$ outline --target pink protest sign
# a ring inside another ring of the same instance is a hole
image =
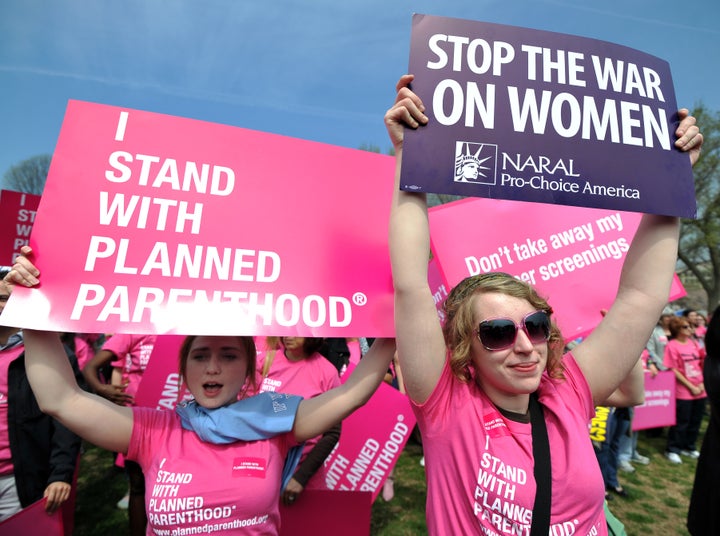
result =
[[[173,409],[178,402],[191,396],[183,386],[179,372],[179,351],[185,337],[177,335],[157,336],[148,364],[143,373],[143,377],[135,396],[135,402],[136,406],[151,407],[159,409]]]
[[[675,377],[673,371],[661,371],[653,378],[649,372],[645,372],[645,401],[643,405],[635,407],[632,425],[632,430],[639,430],[674,425],[676,421],[675,392]]]
[[[380,492],[382,485],[397,461],[411,433],[416,421],[407,397],[389,385],[382,383],[370,401],[343,421],[341,436],[337,446],[324,462],[327,472],[326,483],[329,489],[343,491],[361,491],[372,492],[373,502]],[[354,368],[351,364],[343,379],[347,378]]]
[[[0,195],[0,265],[12,265],[20,251],[21,246],[28,244],[37,211],[41,196],[9,190],[1,190]]]
[[[482,199],[467,199],[432,208],[429,214],[433,254],[449,289],[466,277],[493,271],[506,272],[531,284],[548,299],[556,314],[556,318],[566,340],[571,340],[589,333],[601,320],[601,309],[609,308],[616,294],[622,263],[641,218],[640,214],[567,206],[554,206],[523,202]],[[685,294],[677,278],[668,302]]]
[[[28,292],[23,289],[15,293],[3,315],[3,322],[23,327],[78,332],[101,332],[343,336],[347,335],[392,336],[392,287],[387,248],[387,229],[394,163],[391,157],[216,124],[70,100],[32,235],[36,263],[43,275],[41,288]]]
[[[281,523],[280,536],[316,536],[324,534],[341,534],[345,536],[367,536],[370,532],[372,497],[370,492],[346,492],[314,490],[304,490],[294,504],[289,507],[280,504]]]
[[[44,498],[23,509],[19,512],[1,522],[0,523],[0,534],[9,535],[38,536],[62,536],[64,533],[61,510],[58,510],[52,514],[48,514],[45,510],[45,505],[48,499]]]

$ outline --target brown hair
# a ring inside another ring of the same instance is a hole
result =
[[[256,357],[257,353],[254,338],[251,336],[236,336],[246,354],[247,362],[247,368],[246,383],[242,392],[241,399],[249,391],[254,394],[257,390],[256,365]],[[194,335],[185,337],[179,352],[179,369],[181,377],[185,379],[187,367],[187,360],[189,356],[190,349],[194,341],[199,336]]]
[[[689,320],[687,316],[683,316],[679,317],[674,315],[669,322],[668,328],[670,332],[672,338],[676,338],[681,333],[683,325],[688,325],[691,327],[693,327]]]
[[[499,293],[525,300],[531,304],[535,309],[544,311],[552,316],[552,309],[544,298],[539,295],[534,288],[522,281],[501,271],[468,277],[453,288],[443,305],[446,318],[443,330],[446,345],[450,353],[450,365],[454,374],[463,381],[468,381],[472,378],[471,365],[471,354],[472,342],[477,326],[473,305],[475,296],[484,293]],[[547,370],[550,377],[559,379],[563,377],[564,368],[562,364],[563,338],[560,331],[551,317],[551,330],[548,342],[548,353]]]
[[[305,336],[303,346],[303,351],[308,357],[320,350],[324,342],[324,338],[306,337]]]

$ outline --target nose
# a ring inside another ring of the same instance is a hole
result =
[[[206,369],[207,374],[219,374],[221,370],[220,359],[214,354],[212,354],[207,362]]]
[[[534,346],[524,329],[519,329],[516,338],[514,346],[514,351],[517,353],[529,353],[534,350]]]

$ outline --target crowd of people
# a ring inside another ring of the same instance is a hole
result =
[[[629,461],[644,462],[628,432],[631,416],[615,410],[618,431],[599,457],[587,433],[597,407],[629,408],[643,401],[643,370],[672,370],[676,379],[676,424],[668,430],[667,461],[681,463],[682,457],[697,458],[708,474],[697,477],[688,523],[694,536],[705,534],[714,509],[707,501],[717,471],[718,424],[713,418],[701,451],[697,447],[699,426],[705,410],[707,380],[716,377],[717,337],[718,315],[714,314],[706,330],[697,316],[666,315],[668,291],[675,267],[679,230],[678,218],[646,214],[643,218],[625,259],[616,299],[593,332],[568,351],[551,306],[532,286],[510,275],[497,272],[468,277],[454,287],[443,304],[444,322],[440,320],[428,282],[429,228],[425,195],[398,189],[405,129],[419,129],[428,122],[422,101],[411,89],[412,74],[399,80],[395,102],[384,118],[397,157],[396,180],[390,212],[389,246],[395,297],[395,339],[375,339],[344,383],[338,379],[344,364],[321,355],[322,338],[187,335],[178,355],[178,369],[192,398],[169,412],[135,405],[134,397],[155,338],[119,334],[94,342],[96,351],[80,375],[76,358],[58,334],[31,329],[1,328],[0,393],[10,393],[17,372],[23,376],[24,396],[34,401],[32,411],[46,423],[31,431],[55,447],[51,433],[67,437],[61,457],[48,451],[31,453],[36,461],[51,462],[46,468],[33,468],[38,486],[24,499],[23,461],[13,453],[12,400],[0,414],[0,515],[5,517],[45,495],[49,512],[68,500],[81,438],[119,455],[129,478],[130,534],[199,529],[197,518],[147,497],[146,489],[166,486],[169,493],[220,518],[202,521],[221,533],[276,534],[280,523],[279,504],[291,506],[306,489],[323,488],[323,462],[342,434],[342,420],[369,400],[382,381],[393,382],[408,397],[422,438],[427,484],[426,518],[429,534],[494,534],[501,528],[519,533],[558,533],[570,522],[577,534],[607,534],[606,492],[625,495],[620,483],[607,477],[603,460],[613,459],[617,471],[621,449]],[[36,287],[42,281],[32,249],[26,246],[9,273],[3,275],[1,304],[17,285]],[[681,109],[676,146],[696,162],[703,140],[693,117]],[[716,386],[707,385],[714,411]],[[393,489],[385,486],[383,497],[392,501]]]

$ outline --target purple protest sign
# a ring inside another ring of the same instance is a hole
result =
[[[587,38],[502,25],[416,14],[413,18],[409,71],[416,76],[411,88],[423,99],[430,124],[406,132],[400,188],[409,190],[692,217],[696,214],[694,187],[689,157],[673,147],[678,121],[676,99],[668,62],[623,46]]]

